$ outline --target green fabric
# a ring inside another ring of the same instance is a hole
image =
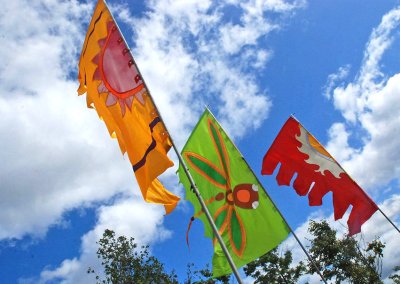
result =
[[[210,212],[235,263],[238,268],[256,259],[279,245],[289,235],[289,229],[275,208],[252,172],[235,146],[210,112],[206,110],[193,131],[182,151],[182,155],[189,170]],[[220,246],[216,239],[205,215],[201,210],[201,206],[196,196],[191,190],[189,181],[181,165],[178,171],[180,180],[186,189],[186,197],[194,206],[194,216],[202,220],[205,227],[205,235],[214,240],[214,253],[212,263],[213,276],[217,277],[231,273],[232,271]],[[246,188],[238,198],[233,198],[232,192],[236,188]],[[258,197],[258,204],[255,210],[239,203],[244,200],[246,204],[252,204]],[[257,186],[259,192],[252,190],[253,185]]]

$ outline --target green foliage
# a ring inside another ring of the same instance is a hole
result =
[[[400,284],[400,275],[397,273],[396,274],[392,274],[389,278],[389,279],[393,280],[393,283],[398,284]],[[396,266],[393,270],[394,270],[394,272],[399,272],[400,274],[400,266]]]
[[[346,236],[340,239],[337,238],[336,231],[331,228],[326,221],[319,222],[311,221],[309,225],[309,232],[315,237],[311,240],[311,244],[309,252],[311,256],[315,261],[320,271],[326,279],[336,281],[333,283],[341,283],[344,281],[357,284],[370,283],[383,283],[380,279],[382,267],[383,250],[385,246],[381,241],[375,240],[367,244],[366,248],[362,248],[358,242],[352,237]],[[308,272],[313,273],[317,272],[310,262],[308,264]]]
[[[379,284],[383,283],[381,279],[383,252],[385,245],[378,239],[362,245],[354,237],[345,236],[338,239],[337,232],[325,221],[310,221],[309,231],[313,237],[310,241],[309,253],[316,263],[321,273],[329,283],[348,283],[361,284],[368,283]],[[90,267],[87,271],[96,275],[97,284],[111,283],[116,284],[128,284],[132,283],[143,284],[173,284],[178,283],[177,276],[174,272],[166,273],[163,264],[149,254],[148,246],[138,247],[133,238],[129,239],[123,236],[116,237],[114,232],[106,229],[103,236],[98,242],[97,256],[101,260],[104,270],[104,280]],[[245,275],[253,278],[255,283],[271,283],[288,284],[297,283],[300,277],[306,273],[313,274],[317,272],[309,261],[306,265],[302,262],[296,265],[291,264],[293,260],[291,251],[285,251],[282,255],[276,248],[253,262],[248,264],[244,268]],[[197,269],[194,264],[187,264],[187,278],[183,284],[214,284],[219,283],[226,284],[230,283],[230,275],[214,278],[208,265],[202,269]],[[389,278],[396,284],[400,284],[400,266],[396,266],[393,273]]]
[[[169,274],[165,272],[163,264],[154,257],[149,255],[148,246],[144,246],[138,247],[133,238],[128,239],[124,236],[120,236],[116,238],[115,233],[111,230],[106,229],[98,243],[99,247],[97,251],[97,256],[100,259],[104,269],[105,279],[101,280],[99,275],[96,274],[97,284],[104,284],[108,283],[119,284],[157,284],[173,284],[178,283],[177,279],[177,275],[173,272]],[[94,269],[89,268],[87,272],[90,273],[95,273]]]
[[[349,283],[360,284],[369,283],[378,284],[383,283],[381,279],[383,252],[385,245],[379,240],[375,240],[365,244],[356,240],[352,237],[346,236],[338,239],[336,230],[332,229],[326,221],[319,222],[311,221],[309,224],[309,231],[313,237],[310,241],[309,253],[317,265],[321,273],[329,283]],[[306,273],[311,274],[317,273],[314,267],[308,260],[307,267],[301,262],[296,266],[292,264],[292,255],[290,251],[286,251],[283,255],[279,255],[276,248],[260,258],[244,267],[245,274],[254,278],[254,283],[297,283],[299,278]],[[400,274],[394,274],[388,278],[393,280],[395,284],[400,284]],[[395,272],[400,271],[400,266],[395,268]]]
[[[287,284],[292,283],[297,283],[300,276],[304,273],[306,268],[304,264],[301,261],[296,267],[291,267],[292,261],[293,260],[291,251],[286,251],[282,256],[278,254],[277,247],[275,249],[269,252],[258,259],[250,263],[244,267],[244,271],[246,276],[250,276],[254,278],[256,283],[283,283]]]
[[[227,275],[215,278],[212,277],[212,273],[210,269],[208,263],[205,268],[198,270],[193,270],[196,266],[192,263],[191,263],[187,265],[187,278],[184,283],[185,284],[215,284],[217,283],[228,284],[230,279],[230,275]]]

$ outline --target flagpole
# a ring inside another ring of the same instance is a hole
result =
[[[398,227],[394,224],[384,212],[378,207],[378,209],[381,213],[388,221],[400,234],[400,231]]]
[[[391,220],[381,209],[372,199],[350,176],[340,164],[332,157],[331,157],[341,169],[341,170],[349,176],[352,182],[356,184],[361,190],[362,192],[370,202],[374,202],[373,203],[377,208],[380,212],[395,229],[400,233],[400,231],[399,229]],[[306,129],[294,116],[292,113],[291,117],[297,121],[319,144],[323,145],[312,135],[313,134]]]
[[[169,134],[169,136],[172,146],[188,178],[192,188],[199,201],[203,211],[206,215],[207,218],[218,241],[237,280],[239,284],[243,283],[239,274],[238,270],[235,265],[231,256],[219,232],[205,203],[198,190],[185,162],[184,161],[173,140]],[[113,20],[124,42],[128,49],[134,63],[146,89],[153,104],[164,127],[168,134],[169,132],[160,113],[156,104],[151,95],[151,94],[135,60],[126,40],[108,6],[107,1],[103,0],[105,5],[108,9]]]
[[[275,204],[264,187],[262,187],[267,196],[270,200],[271,202],[286,224],[304,252],[314,267],[324,283],[327,284],[327,282],[324,277],[321,273],[318,267],[313,259],[309,254],[299,239],[294,231],[288,223],[286,219],[283,215],[279,209]],[[259,180],[255,174],[254,173],[254,172],[249,165],[242,155],[242,158],[245,162],[250,170],[256,178],[256,179],[260,185],[261,184]],[[237,149],[236,145],[235,146]]]
[[[286,219],[283,215],[279,209],[275,204],[264,187],[262,186],[263,189],[265,193],[270,200],[272,204],[280,215],[300,246],[314,267],[324,283],[328,284],[324,277],[321,273],[318,267],[315,262],[311,257],[291,227],[288,223]],[[256,179],[259,184],[262,185],[258,178],[246,160],[243,156],[238,148],[232,140],[232,143],[235,147],[241,156],[243,160]],[[210,113],[214,118],[217,122],[218,121],[212,113],[210,110]],[[219,126],[223,129],[221,125]]]

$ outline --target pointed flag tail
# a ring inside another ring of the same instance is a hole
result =
[[[171,146],[171,142],[162,122],[142,79],[132,56],[109,10],[103,1],[99,0],[95,9],[83,46],[80,58],[78,79],[80,83],[78,90],[79,95],[86,93],[87,104],[89,108],[94,108],[106,125],[110,135],[117,139],[122,153],[127,153],[143,196],[147,202],[163,204],[167,213],[172,212],[180,198],[166,190],[157,178],[161,174],[174,163],[168,158],[167,153]]]
[[[272,145],[264,157],[262,165],[262,175],[271,175],[280,162],[281,164],[276,178],[279,185],[290,185],[291,180],[295,173],[298,173],[293,185],[298,195],[303,196],[308,195],[310,206],[317,206],[322,204],[322,198],[331,190],[333,198],[334,214],[335,220],[341,219],[351,204],[352,208],[348,221],[349,233],[351,235],[361,232],[361,227],[378,209],[377,205],[371,200],[361,188],[343,169],[337,162],[315,138],[294,118],[290,117],[282,128]]]
[[[182,151],[182,155],[202,197],[231,256],[236,267],[240,267],[254,260],[279,245],[289,235],[289,229],[249,167],[235,146],[210,112],[206,110],[197,124]],[[228,274],[232,272],[231,268],[220,245],[216,240],[212,228],[207,219],[195,194],[191,189],[190,183],[181,164],[178,172],[180,180],[186,189],[186,199],[192,203],[195,211],[194,218],[198,218],[204,222],[205,235],[213,240],[214,252],[212,263],[213,276],[216,277]]]

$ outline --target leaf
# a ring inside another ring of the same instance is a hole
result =
[[[230,174],[229,156],[223,139],[219,130],[212,120],[208,120],[209,133],[211,134],[213,143],[217,151],[217,153],[224,171],[227,178],[228,187],[231,187],[229,178]]]
[[[246,240],[246,232],[241,219],[239,215],[237,214],[236,210],[232,210],[231,219],[229,230],[230,235],[230,239],[232,246],[234,252],[240,257],[242,256],[245,248]]]
[[[200,174],[206,179],[213,184],[221,188],[226,190],[227,186],[227,182],[226,175],[211,162],[205,158],[195,153],[191,152],[183,152],[184,155],[189,164]]]
[[[232,208],[229,205],[225,204],[217,210],[214,216],[214,218],[216,225],[219,230],[219,234],[220,232],[221,236],[226,229],[231,213]]]

